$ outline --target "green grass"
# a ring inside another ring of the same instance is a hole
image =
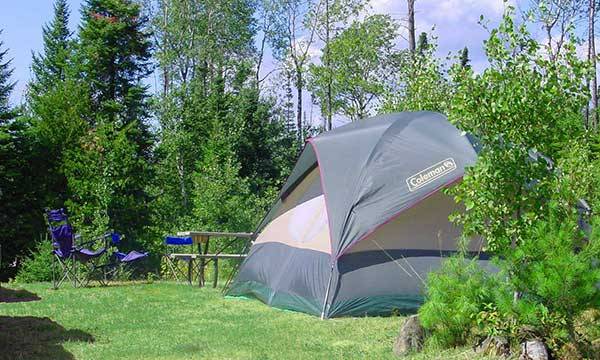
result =
[[[33,284],[12,288],[20,290],[13,296],[7,295],[13,302],[0,302],[0,359],[249,359],[393,359],[392,345],[402,320],[398,317],[343,318],[323,321],[313,316],[274,309],[254,300],[223,298],[218,290],[207,288],[201,289],[181,284],[160,282],[151,284],[128,284],[100,287],[74,289],[69,287],[51,291],[49,284]],[[442,353],[417,354],[409,359],[475,359],[471,350],[459,349]]]

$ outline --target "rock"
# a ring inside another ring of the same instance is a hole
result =
[[[510,346],[508,342],[505,338],[497,336],[487,338],[480,344],[475,348],[475,352],[485,355],[491,356],[506,357],[510,356]]]
[[[521,344],[521,354],[518,360],[548,360],[549,358],[548,353],[546,347],[542,341],[536,340],[531,340]]]
[[[393,347],[394,354],[399,357],[404,356],[410,353],[420,351],[423,345],[424,337],[425,332],[419,320],[418,315],[412,315],[406,319],[400,330],[398,337],[397,337]]]

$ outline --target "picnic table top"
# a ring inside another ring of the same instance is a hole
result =
[[[176,233],[179,236],[189,236],[196,237],[194,236],[217,237],[230,237],[247,238],[251,238],[253,235],[253,233],[237,232],[233,233],[227,232],[220,232],[200,231],[185,231]]]
[[[180,258],[182,257],[187,258],[214,258],[225,259],[244,258],[248,255],[244,254],[205,254],[185,253],[171,253],[173,254],[168,254],[169,257],[174,258]]]

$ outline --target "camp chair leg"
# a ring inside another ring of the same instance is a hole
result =
[[[78,277],[79,276],[77,262],[73,260],[70,261],[72,261],[72,265],[73,273],[76,275],[71,279],[74,287],[77,288],[79,284]]]
[[[76,274],[74,274],[72,267],[69,262],[70,260],[64,261],[55,255],[55,260],[54,258],[52,269],[53,285],[54,289],[58,289],[66,280],[70,281],[76,284],[77,280]],[[62,270],[62,275],[57,276],[58,269]]]
[[[58,289],[56,274],[57,261],[56,256],[56,254],[52,264],[52,276],[53,286],[54,290]]]
[[[84,263],[84,267],[86,268],[86,275],[84,279],[83,286],[87,287],[95,278],[101,286],[107,286],[108,284],[106,269],[110,264],[103,264],[97,265],[93,262]]]
[[[167,255],[168,256],[164,256],[171,271],[174,277],[176,282],[180,282],[180,279],[179,275],[181,275],[181,271],[176,264],[178,264],[178,260],[174,260],[172,259]]]

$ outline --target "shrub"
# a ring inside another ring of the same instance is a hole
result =
[[[507,264],[510,264],[511,275],[507,280],[511,287],[524,295],[512,306],[521,326],[531,329],[544,339],[551,349],[556,351],[566,343],[578,343],[578,338],[575,331],[575,320],[586,310],[600,306],[600,292],[597,286],[600,282],[600,269],[596,263],[600,256],[600,229],[596,226],[589,237],[585,238],[580,232],[574,219],[563,218],[559,219],[555,216],[546,221],[538,222],[518,247],[507,256]]]
[[[15,282],[24,283],[44,281],[52,281],[52,276],[53,256],[52,252],[53,248],[51,242],[47,239],[40,240],[27,258],[23,261],[19,270],[14,280]]]
[[[584,238],[578,229],[576,220],[568,217],[559,218],[555,215],[549,217],[549,221],[539,221],[525,235],[523,241],[502,259],[498,264],[508,275],[501,279],[506,290],[493,292],[493,296],[476,317],[478,327],[488,336],[500,335],[505,337],[514,345],[531,338],[541,338],[556,356],[566,351],[572,353],[576,350],[586,352],[585,347],[595,338],[593,329],[598,326],[598,319],[590,315],[600,304],[600,292],[597,285],[600,281],[600,270],[596,262],[600,257],[599,233],[595,229],[588,238]],[[516,292],[521,295],[516,299],[511,295]],[[587,311],[588,316],[582,316]]]
[[[435,346],[448,347],[463,345],[476,333],[477,323],[477,316],[484,308],[486,304],[493,303],[499,284],[494,275],[480,267],[476,259],[467,259],[463,254],[444,260],[440,269],[429,274],[426,284],[426,302],[419,311],[420,318],[423,326],[431,332],[430,344]]]

